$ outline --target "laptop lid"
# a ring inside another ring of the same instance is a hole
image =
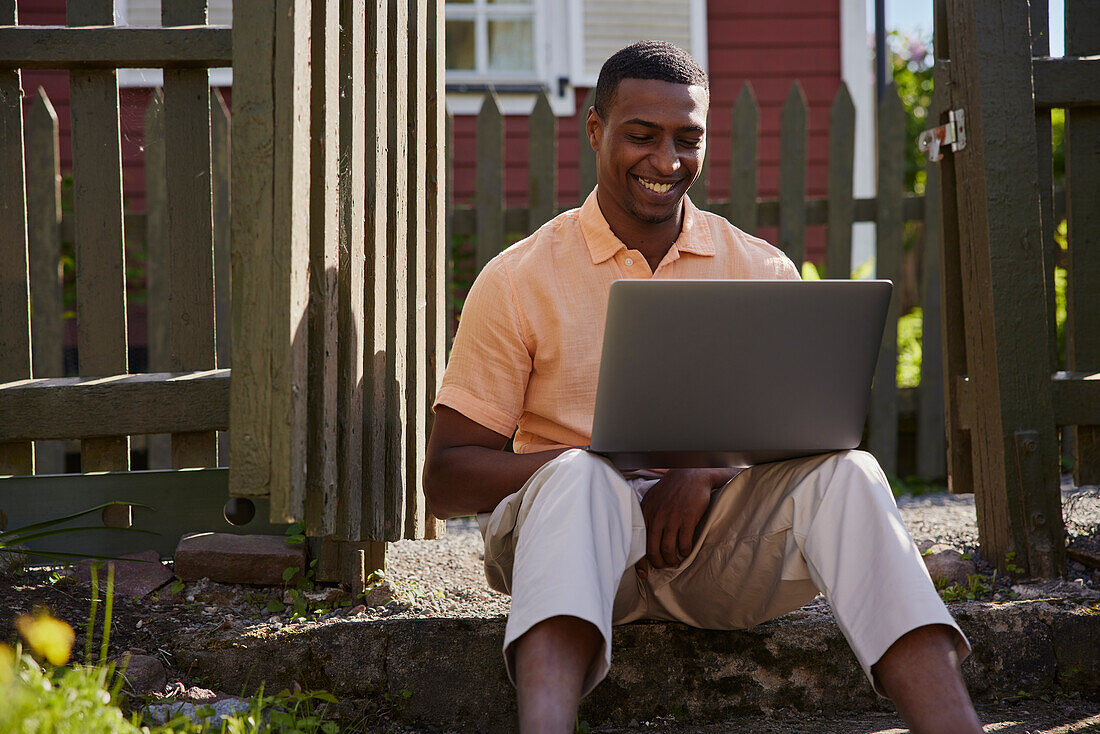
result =
[[[870,389],[892,289],[891,281],[619,280],[611,285],[590,450],[607,456],[620,468],[713,466],[743,466],[835,450],[856,448],[860,442],[869,404]]]

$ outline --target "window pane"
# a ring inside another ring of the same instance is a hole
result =
[[[515,20],[490,20],[488,24],[489,44],[489,69],[495,71],[534,71],[533,40],[533,24],[530,18]]]
[[[475,53],[475,25],[473,20],[447,20],[446,25],[446,68],[450,70],[475,70],[476,66]]]

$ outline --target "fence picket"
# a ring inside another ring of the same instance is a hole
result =
[[[427,161],[426,157],[427,95],[427,40],[425,34],[428,8],[426,0],[409,0],[408,5],[408,145],[409,205],[407,243],[407,374],[405,380],[406,414],[406,451],[405,538],[424,538],[426,522],[426,505],[420,476],[424,461],[427,376],[426,310],[427,297],[426,289],[427,227],[426,215]]]
[[[555,197],[557,181],[556,176],[556,150],[557,122],[545,90],[539,94],[533,111],[529,119],[528,198],[529,221],[526,229],[529,234],[554,217],[556,204]]]
[[[922,305],[921,376],[918,388],[916,461],[916,475],[929,479],[946,479],[946,444],[943,375],[943,352],[940,289],[941,247],[939,183],[940,166],[926,163],[925,212],[923,236],[921,301]]]
[[[230,368],[231,334],[230,298],[231,286],[230,177],[230,152],[229,145],[231,126],[229,110],[220,92],[212,87],[210,92],[211,118],[211,166],[214,272],[215,346],[217,367]],[[218,431],[217,436],[218,465],[224,467],[229,466],[229,439],[227,431]]]
[[[21,75],[18,69],[0,69],[0,159],[4,173],[0,178],[0,382],[28,379],[32,374],[27,223],[25,204],[23,124]],[[34,452],[31,442],[0,443],[0,474],[30,474],[34,472]],[[17,21],[16,0],[0,0],[0,23],[15,25]]]
[[[1065,111],[1065,141],[1068,243],[1067,272],[1067,305],[1066,352],[1067,370],[1086,371],[1100,370],[1100,274],[1100,210],[1097,206],[1097,193],[1100,189],[1100,110],[1094,107],[1073,107]],[[1091,56],[1100,53],[1100,8],[1096,3],[1079,0],[1066,0],[1066,55]],[[1075,433],[1074,477],[1078,486],[1100,484],[1100,425],[1077,426]]]
[[[701,209],[707,209],[709,201],[708,186],[709,157],[705,157],[696,179],[689,190],[688,195],[693,204]]]
[[[62,377],[64,373],[62,343],[63,311],[60,254],[60,227],[61,215],[58,122],[56,113],[44,89],[39,87],[37,97],[25,118],[27,231],[30,278],[29,288],[33,306],[31,317],[32,377]],[[40,441],[34,443],[34,468],[36,474],[55,474],[64,472],[64,443],[51,441]]]
[[[390,22],[390,0],[372,0],[368,3],[364,29],[366,67],[361,67],[353,57],[353,74],[364,77],[365,107],[361,107],[365,116],[362,127],[367,137],[360,143],[365,161],[364,206],[366,216],[364,269],[362,287],[365,293],[362,325],[366,332],[363,347],[363,434],[362,438],[363,472],[359,513],[361,526],[351,529],[356,539],[384,540],[387,484],[386,456],[387,376],[389,372],[387,302],[388,242],[387,238],[389,198],[387,146],[388,142],[390,71],[387,59],[390,55],[387,28]]]
[[[230,368],[231,335],[230,318],[230,245],[230,150],[231,120],[229,110],[220,91],[211,87],[211,167],[214,263],[214,284],[216,361],[218,368]],[[219,445],[219,460],[222,466],[228,465],[223,460]]]
[[[759,110],[753,88],[749,82],[744,82],[733,108],[731,117],[730,196],[727,216],[732,223],[749,234],[754,234],[757,228],[757,152],[759,128]]]
[[[446,306],[446,349],[445,354],[449,352],[454,337],[453,328],[456,321],[455,303],[451,296],[450,286],[454,281],[454,262],[450,243],[456,232],[454,221],[454,210],[453,159],[451,154],[453,143],[453,115],[448,109],[445,113],[444,144],[445,149],[444,158],[444,205],[446,210],[445,217],[446,280],[447,288],[445,292]]]
[[[336,530],[337,492],[337,438],[338,380],[337,372],[338,334],[339,206],[337,197],[340,172],[339,107],[339,0],[317,0],[312,6],[310,103],[311,107],[310,245],[308,421],[309,431],[306,488],[305,529],[312,536],[332,535]]]
[[[272,442],[271,365],[274,334],[270,316],[273,302],[273,269],[254,265],[270,261],[270,244],[274,235],[273,205],[274,161],[270,146],[275,134],[273,73],[275,12],[266,0],[235,0],[233,5],[234,23],[233,63],[234,85],[233,101],[235,117],[232,136],[232,180],[236,194],[232,200],[232,334],[231,356],[235,378],[231,383],[231,413],[234,425],[229,437],[233,463],[230,468],[230,492],[233,497],[267,496],[271,483]]]
[[[124,270],[124,246],[119,99],[116,70],[71,70],[70,75],[70,106],[75,230],[79,372],[85,377],[128,373],[126,300]],[[81,471],[127,471],[130,464],[128,436],[82,440]],[[66,6],[69,25],[113,25],[113,0],[68,0]],[[113,525],[129,525],[129,507],[108,507],[103,519]]]
[[[491,91],[485,95],[477,120],[477,180],[476,209],[477,213],[476,268],[479,273],[485,264],[503,249],[504,243],[503,195],[504,143],[503,119],[496,94]]]
[[[144,118],[144,149],[146,218],[145,223],[146,253],[147,331],[148,366],[150,372],[170,372],[169,331],[170,311],[169,301],[171,272],[167,230],[167,198],[165,172],[165,153],[163,107],[163,96],[159,88],[151,94]],[[171,467],[171,437],[167,434],[153,434],[146,437],[149,469],[167,469]]]
[[[390,17],[388,41],[389,165],[388,169],[389,201],[387,212],[387,327],[386,350],[388,357],[386,376],[386,453],[384,537],[376,540],[400,540],[404,534],[407,487],[406,430],[408,418],[404,384],[407,377],[407,345],[408,291],[407,287],[409,194],[408,165],[409,160],[408,97],[408,3],[404,0],[390,0]]]
[[[424,418],[426,434],[430,434],[434,414],[431,410],[431,403],[441,382],[446,357],[448,320],[448,250],[446,236],[446,175],[445,154],[448,143],[446,113],[444,47],[444,0],[428,0],[425,22],[426,32],[426,91],[427,107],[425,120],[426,136],[425,146],[426,166],[426,259],[425,264],[427,287],[426,324],[427,378]],[[446,525],[428,513],[426,517],[424,537],[431,540],[442,535]]]
[[[807,106],[805,96],[800,82],[794,81],[782,107],[780,123],[779,198],[779,213],[778,246],[793,260],[796,267],[800,270],[803,263],[804,250],[807,149]]]
[[[578,193],[579,199],[582,203],[596,186],[596,155],[590,144],[587,133],[587,118],[588,112],[595,102],[595,89],[593,88],[587,94],[579,110],[578,118],[579,122],[579,151],[578,162],[579,186]]]
[[[847,279],[851,276],[851,251],[854,214],[853,180],[855,145],[855,108],[846,84],[842,82],[834,98],[830,113],[829,153],[828,162],[828,216],[825,267],[826,278]]]
[[[211,369],[215,367],[213,270],[213,240],[210,120],[208,73],[205,69],[164,69],[164,116],[168,227],[171,279],[169,343],[170,347],[170,370],[176,372]],[[172,464],[174,468],[217,466],[216,436],[213,431],[192,434],[173,434],[172,439]],[[162,4],[163,26],[206,25],[208,0],[165,0]]]
[[[271,363],[271,475],[270,508],[272,521],[304,520],[307,465],[308,419],[308,363],[310,127],[310,3],[306,0],[278,0],[274,5],[275,18],[274,41],[274,71],[270,81],[274,86],[274,116],[272,237],[267,244],[273,269],[271,321],[274,344]]]
[[[890,84],[879,105],[878,118],[878,208],[876,220],[877,242],[876,268],[877,276],[898,283],[904,232],[901,203],[904,192],[904,156],[905,114],[895,85]],[[897,473],[898,417],[896,372],[897,366],[897,322],[899,315],[900,294],[896,286],[890,302],[875,374],[870,414],[869,448],[887,473]]]
[[[376,108],[365,104],[367,85],[375,83],[365,72],[365,50],[370,40],[366,18],[367,11],[375,12],[376,1],[369,4],[341,1],[338,6],[340,31],[338,43],[338,111],[339,117],[338,192],[337,357],[337,441],[336,464],[338,492],[335,536],[342,540],[357,538],[362,526],[362,503],[359,493],[369,498],[371,484],[364,484],[364,473],[370,471],[363,449],[364,433],[371,432],[363,420],[363,402],[372,385],[363,378],[364,365],[370,363],[370,355],[364,353],[364,341],[371,332],[372,320],[364,320],[364,298],[367,294],[364,276],[364,246],[374,246],[364,242],[364,224],[376,220],[374,209],[365,209],[366,219],[356,213],[364,211],[366,203],[365,172],[375,159],[375,146],[366,146],[366,130],[375,131]],[[337,567],[330,578],[338,577],[339,554],[333,558]]]

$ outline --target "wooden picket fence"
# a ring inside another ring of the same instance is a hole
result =
[[[759,199],[757,187],[757,147],[760,114],[752,86],[746,82],[731,110],[710,109],[710,119],[731,115],[730,199],[714,200],[707,196],[707,165],[689,194],[699,207],[723,215],[749,234],[764,226],[778,227],[777,245],[799,265],[804,261],[806,225],[825,225],[827,243],[822,275],[829,278],[850,278],[852,270],[851,253],[853,222],[875,222],[877,234],[876,276],[900,282],[905,222],[924,221],[924,239],[920,299],[923,310],[923,354],[920,387],[898,389],[896,381],[899,292],[895,289],[876,371],[866,444],[889,473],[898,473],[899,421],[915,425],[915,474],[930,479],[946,478],[943,381],[940,336],[939,249],[938,206],[925,207],[926,201],[936,202],[936,171],[929,169],[927,197],[907,196],[904,191],[905,112],[893,85],[878,108],[877,152],[879,189],[876,198],[853,198],[853,182],[855,109],[846,85],[841,84],[831,106],[829,132],[828,193],[824,198],[807,198],[807,103],[800,83],[795,81],[781,110],[778,198]],[[525,207],[505,207],[503,192],[504,170],[503,119],[497,98],[491,91],[485,96],[477,121],[477,164],[475,206],[451,206],[449,235],[475,237],[478,270],[507,243],[531,233],[563,208],[555,199],[557,120],[545,94],[539,98],[529,120],[528,201]],[[591,92],[581,107],[576,126],[580,151],[580,190],[585,195],[595,186],[595,155],[587,141],[584,116],[595,95]]]
[[[326,538],[318,577],[352,579],[380,565],[384,541],[435,536],[443,526],[427,513],[419,480],[431,413],[427,406],[442,373],[445,343],[443,0],[344,2],[337,0],[236,0],[236,28],[206,27],[206,0],[164,0],[162,28],[113,27],[112,0],[84,0],[69,7],[69,27],[18,27],[13,2],[0,29],[0,158],[14,175],[0,177],[0,473],[15,476],[7,486],[34,486],[36,442],[42,470],[58,468],[56,440],[80,439],[83,472],[129,472],[131,435],[149,436],[150,465],[183,468],[219,466],[218,432],[230,428],[229,493],[269,507],[271,523],[302,521],[310,535]],[[117,71],[118,67],[164,68],[164,88],[153,96],[145,116],[146,213],[123,215]],[[20,81],[22,68],[69,69],[72,93],[73,213],[61,217],[56,113],[42,93],[23,121]],[[123,258],[126,238],[146,240],[150,373],[130,374]],[[79,377],[64,377],[61,364],[62,305],[58,263],[62,239],[75,242]],[[207,68],[232,65],[234,73],[232,126],[220,94],[209,92]],[[155,497],[149,503],[166,507],[180,498]],[[128,513],[109,522],[128,524]]]

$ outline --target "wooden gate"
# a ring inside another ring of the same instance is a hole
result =
[[[1066,0],[1066,58],[1049,58],[1048,13],[1045,2],[982,0],[937,0],[935,38],[937,60],[935,85],[942,107],[940,137],[945,140],[942,179],[944,364],[949,426],[949,468],[956,488],[974,489],[982,554],[1005,572],[1012,563],[1035,575],[1050,576],[1065,572],[1065,543],[1060,494],[1058,430],[1065,444],[1076,430],[1075,472],[1078,484],[1100,481],[1100,428],[1100,391],[1100,210],[1096,198],[1100,185],[1100,34],[1100,6],[1087,0]],[[1051,158],[1051,108],[1066,108],[1066,213],[1069,237],[1064,261],[1068,274],[1065,371],[1060,369],[1056,337],[1054,285],[1055,262],[1061,259],[1055,237]]]

